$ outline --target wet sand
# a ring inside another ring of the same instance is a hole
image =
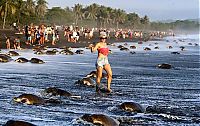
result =
[[[165,38],[167,40],[161,41],[149,41],[142,44],[128,42],[125,46],[125,42],[115,43],[116,46],[109,46],[113,53],[109,55],[109,61],[111,64],[113,72],[113,78],[111,86],[113,92],[111,95],[97,94],[94,88],[79,85],[74,83],[92,71],[96,69],[95,65],[97,53],[92,53],[87,49],[83,49],[85,54],[65,55],[61,54],[53,55],[36,55],[33,50],[17,50],[20,56],[12,56],[13,60],[7,63],[1,63],[0,68],[0,83],[1,87],[0,102],[0,125],[4,125],[7,120],[22,120],[40,126],[83,126],[91,124],[79,119],[85,114],[102,114],[107,115],[121,122],[119,126],[166,126],[181,126],[185,125],[190,126],[199,126],[200,122],[200,103],[199,96],[200,92],[199,85],[199,47],[194,44],[199,42],[198,36],[185,36]],[[24,93],[33,94],[44,98],[40,92],[49,87],[56,87],[68,91],[73,94],[81,97],[81,99],[62,98],[58,97],[63,103],[59,104],[50,104],[33,106],[31,105],[18,104],[12,101],[13,97],[19,96]],[[127,112],[120,109],[119,105],[125,102],[135,102],[146,108],[146,113],[141,113]],[[45,62],[44,64],[18,63],[13,61],[20,57],[29,59],[33,58],[40,58]],[[161,63],[168,63],[172,65],[173,69],[158,69],[156,66]],[[129,51],[120,51],[117,45],[123,45],[131,50]],[[136,45],[137,49],[131,49],[130,45]],[[153,50],[144,51],[145,46]],[[106,80],[104,77],[101,84],[106,84]],[[181,52],[179,54],[170,54],[175,51]],[[180,46],[184,46],[185,50],[181,51]],[[9,51],[2,49],[2,54]],[[72,48],[74,53],[78,48]],[[130,54],[130,51],[135,51],[135,54]],[[154,49],[157,45],[160,49]],[[173,48],[169,49],[170,44]],[[57,49],[60,51],[63,49]]]

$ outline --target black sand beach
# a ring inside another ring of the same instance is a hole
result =
[[[86,39],[82,36],[81,35],[79,41],[75,43],[73,42],[68,42],[64,36],[64,31],[61,31],[59,32],[60,36],[60,40],[55,44],[57,45],[51,45],[51,38],[53,37],[49,37],[49,42],[45,42],[44,46],[55,48],[71,47],[78,48],[83,47],[87,47],[89,44],[98,42],[99,40],[99,34],[98,32],[94,32],[94,37],[90,39]],[[10,37],[11,41],[11,49],[14,49],[13,44],[14,39],[18,37],[20,37],[21,43],[21,48],[23,49],[25,48],[30,49],[34,46],[30,45],[26,45],[25,42],[26,41],[25,38],[24,34],[16,34],[16,31],[12,30],[6,30],[0,29],[0,49],[6,49],[6,37]],[[116,39],[113,37],[111,37],[107,39],[108,44],[109,43],[124,42],[134,42],[145,41],[150,40],[149,38],[142,38],[124,39],[122,38]],[[151,39],[151,40],[156,41],[163,40],[160,38],[153,38],[155,39]],[[112,32],[111,34],[113,34]]]

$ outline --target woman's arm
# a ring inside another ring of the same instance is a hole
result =
[[[95,52],[99,47],[99,43],[98,42],[95,46],[91,46],[91,52]]]

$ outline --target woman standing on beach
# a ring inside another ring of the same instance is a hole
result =
[[[97,74],[96,83],[97,83],[96,87],[96,91],[99,92],[100,88],[100,83],[101,83],[103,68],[106,71],[107,75],[107,88],[109,92],[113,92],[112,91],[110,87],[110,86],[112,79],[112,70],[110,65],[108,61],[108,59],[109,49],[108,49],[106,41],[107,37],[106,32],[100,32],[100,42],[98,42],[95,46],[91,45],[90,44],[91,49],[91,53],[92,52],[98,51],[98,55],[96,64]]]
[[[40,37],[39,44],[42,45],[44,44],[45,40],[45,29],[44,25],[41,25],[39,31]]]
[[[52,45],[55,45],[56,43],[56,33],[54,29],[52,29]]]
[[[10,37],[7,37],[6,41],[6,45],[7,49],[10,49],[10,45],[11,45],[10,41]]]

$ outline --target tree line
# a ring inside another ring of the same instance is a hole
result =
[[[88,6],[84,6],[80,4],[76,4],[71,8],[68,7],[64,8],[58,7],[54,7],[48,10],[48,2],[45,0],[0,0],[0,12],[1,18],[0,23],[3,29],[8,26],[15,22],[19,25],[23,25],[33,23],[37,25],[41,23],[52,25],[54,24],[59,25],[69,25],[73,24],[74,25],[90,27],[109,28],[125,28],[143,30],[167,30],[171,29],[171,30],[179,28],[182,29],[190,29],[199,27],[199,22],[191,21],[187,20],[183,21],[178,21],[170,23],[155,22],[151,22],[148,16],[141,17],[135,12],[130,13],[126,13],[125,10],[108,7],[94,3]]]

